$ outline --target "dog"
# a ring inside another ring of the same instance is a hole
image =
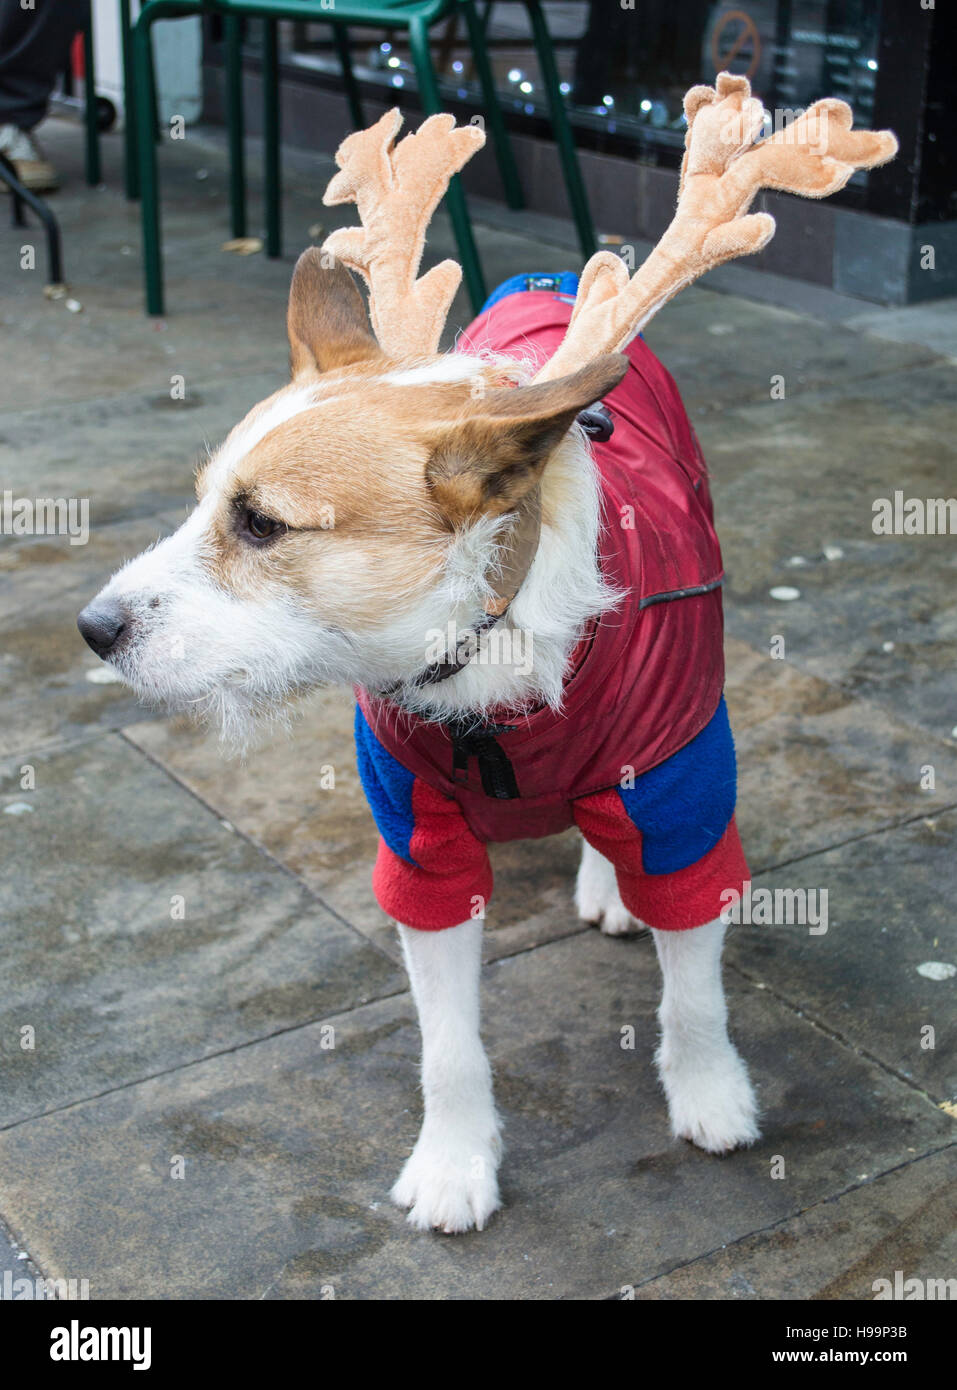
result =
[[[434,116],[397,145],[398,112],[344,141],[326,201],[356,201],[363,227],[342,229],[298,260],[287,306],[292,380],[248,413],[197,475],[197,507],[178,531],[121,569],[78,617],[83,639],[149,702],[214,718],[234,742],[297,694],[329,681],[356,686],[358,768],[382,837],[373,880],[380,904],[396,921],[422,1032],[423,1129],[391,1193],[415,1228],[453,1233],[483,1227],[499,1205],[500,1126],[478,1020],[482,922],[491,887],[487,842],[550,833],[577,823],[585,838],[575,893],[579,917],[614,935],[649,927],[664,977],[657,1062],[674,1134],[718,1154],[758,1138],[757,1104],[747,1068],[730,1040],[721,978],[722,904],[748,874],[734,822],[734,751],[722,697],[721,557],[712,522],[707,471],[673,382],[638,333],[676,289],[712,265],[766,244],[774,228],[767,214],[743,215],[763,184],[821,196],[894,152],[888,133],[852,132],[844,103],[817,103],[788,149],[777,137],[754,143],[764,116],[745,79],[722,74],[715,88],[694,88],[687,96],[688,136],[677,215],[661,244],[633,279],[619,258],[599,252],[580,279],[527,275],[501,289],[451,352],[438,353],[438,338],[461,272],[448,261],[417,279],[426,224],[449,179],[482,142],[482,131]],[[352,271],[369,285],[368,313]]]

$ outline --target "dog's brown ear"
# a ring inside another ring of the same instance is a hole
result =
[[[287,317],[293,378],[317,370],[322,372],[381,355],[380,349],[372,333],[362,296],[351,273],[340,260],[312,246],[300,256],[295,268],[291,286]]]
[[[599,358],[568,377],[530,386],[491,389],[466,419],[448,427],[433,441],[426,474],[431,494],[452,526],[456,526],[477,518],[481,513],[500,514],[514,509],[538,482],[548,460],[581,410],[600,400],[624,377],[629,361],[623,354],[610,354]]]

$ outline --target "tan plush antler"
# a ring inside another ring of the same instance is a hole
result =
[[[446,260],[417,280],[427,225],[451,178],[485,142],[484,130],[474,125],[456,128],[452,115],[430,116],[415,133],[394,144],[403,120],[398,109],[389,110],[374,126],[346,137],[335,156],[341,172],[333,177],[322,200],[328,205],[355,201],[363,226],[336,230],[326,240],[323,247],[365,278],[370,292],[370,315],[379,346],[392,357],[405,358],[434,353],[463,271],[454,261]]]
[[[775,231],[774,219],[766,213],[744,215],[760,188],[771,188],[821,198],[841,189],[856,169],[873,167],[893,158],[898,144],[892,132],[851,131],[852,109],[837,98],[818,101],[775,135],[758,141],[765,115],[761,102],[751,97],[748,79],[724,72],[717,76],[716,89],[698,85],[685,94],[684,107],[688,124],[676,215],[656,247],[631,279],[624,261],[610,252],[599,252],[586,263],[566,337],[535,379],[539,381],[566,375],[602,354],[618,350],[681,288],[722,262],[763,249]]]

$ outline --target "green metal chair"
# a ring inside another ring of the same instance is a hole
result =
[[[423,109],[427,115],[442,110],[429,44],[429,26],[458,12],[464,16],[482,89],[488,124],[494,141],[508,201],[512,207],[522,207],[521,187],[495,87],[483,31],[473,0],[335,0],[334,8],[325,8],[319,0],[148,0],[133,30],[133,72],[135,103],[135,157],[141,192],[147,312],[155,316],[164,313],[157,164],[154,137],[155,84],[151,46],[151,25],[160,20],[210,12],[223,15],[225,30],[231,204],[233,236],[245,235],[245,201],[240,24],[245,17],[265,20],[262,60],[266,255],[281,255],[280,149],[277,20],[286,19],[319,21],[332,24],[352,118],[358,129],[366,124],[349,52],[347,25],[403,30],[407,33]],[[590,254],[595,244],[589,211],[540,0],[524,0],[531,16],[535,41],[583,253]],[[448,206],[470,300],[478,310],[487,293],[461,184],[455,176],[448,187]]]
[[[131,0],[119,0],[119,22],[122,58],[124,98],[124,148],[125,182],[127,196],[132,199],[138,196],[133,87]],[[95,89],[95,76],[92,4],[83,28],[84,54],[84,117],[86,132],[85,161],[86,183],[95,186],[101,181],[100,132],[100,104]]]
[[[541,75],[572,213],[583,257],[587,259],[597,249],[590,207],[581,173],[551,40],[541,0],[519,0],[528,12]],[[464,15],[483,94],[493,93],[489,106],[489,121],[496,147],[508,205],[516,210],[524,206],[519,180],[495,88],[486,41],[486,32],[493,0],[487,0],[485,15],[479,20],[472,4],[453,0],[437,18],[453,16],[458,8]],[[351,57],[343,28],[336,24],[335,35],[353,122],[360,129],[366,126],[358,85],[352,72]],[[362,7],[370,11],[383,8],[373,0]],[[339,0],[335,0],[335,9],[340,10]],[[404,0],[391,0],[400,5]]]
[[[88,18],[83,30],[84,56],[84,111],[85,133],[85,165],[86,181],[89,186],[97,186],[101,180],[101,164],[99,138],[99,111],[95,88],[95,67],[93,42],[92,13]]]
[[[83,115],[85,130],[85,177],[88,185],[95,186],[101,182],[100,129],[100,111],[95,89],[95,68],[91,6],[81,30],[83,41],[84,67],[84,86]],[[69,92],[70,105],[78,105]]]

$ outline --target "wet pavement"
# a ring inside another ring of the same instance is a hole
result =
[[[226,254],[225,175],[219,140],[201,133],[163,151],[168,318],[152,323],[141,312],[138,215],[121,197],[119,136],[106,137],[105,188],[82,185],[80,129],[54,121],[44,134],[67,179],[57,200],[75,312],[44,298],[41,238],[0,226],[0,481],[14,496],[91,498],[89,544],[58,536],[0,537],[0,957],[0,1267],[86,1281],[95,1297],[614,1299],[871,1298],[873,1280],[957,1275],[954,1051],[957,873],[957,545],[953,535],[874,535],[871,510],[878,497],[947,497],[957,491],[957,309],[953,303],[892,311],[815,295],[815,316],[795,312],[793,282],[776,306],[769,276],[754,297],[695,286],[659,316],[646,336],[678,381],[710,462],[727,571],[728,693],[740,761],[739,823],[758,889],[828,891],[828,930],[754,924],[732,929],[725,967],[735,1036],[758,1084],[764,1136],[753,1149],[716,1160],[671,1137],[652,1066],[658,981],[650,939],[609,939],[576,921],[571,901],[576,836],[495,847],[496,891],[487,926],[484,1026],[506,1128],[505,1206],[485,1232],[452,1239],[412,1233],[386,1194],[416,1136],[418,1039],[393,929],[370,893],[375,833],[354,772],[349,693],[325,690],[305,701],[292,738],[278,734],[244,764],[224,760],[216,739],[140,706],[80,642],[74,616],[120,562],[176,527],[190,505],[192,465],[286,373],[285,297],[295,252],[352,214],[320,205],[330,160],[288,156],[283,261]],[[565,226],[477,205],[477,232],[489,279],[578,265]],[[40,270],[13,270],[25,242],[36,242]],[[447,223],[438,218],[429,255],[452,252]],[[468,319],[460,298],[449,324]]]

